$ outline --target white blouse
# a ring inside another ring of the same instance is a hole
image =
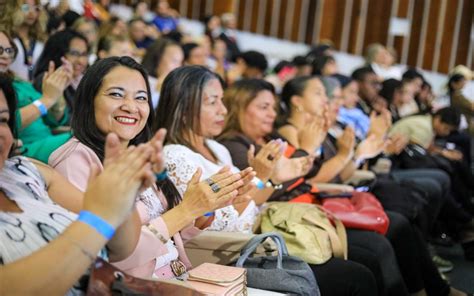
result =
[[[17,37],[13,40],[18,49],[17,55],[15,59],[9,68],[15,75],[26,81],[30,81],[28,75],[29,77],[29,67],[26,63],[25,65],[26,53],[24,50],[20,40]],[[35,46],[32,57],[32,68],[36,64],[44,48],[44,43],[40,42],[41,41],[36,41]]]
[[[241,171],[233,165],[231,156],[226,147],[213,140],[207,139],[206,144],[216,157],[218,161],[217,164],[208,160],[200,154],[183,145],[169,144],[164,147],[164,157],[170,180],[173,182],[182,196],[186,190],[188,183],[199,166],[202,170],[201,181],[218,172],[225,165],[229,165],[233,173]],[[212,223],[206,230],[233,232],[237,232],[252,233],[252,227],[260,210],[252,200],[240,215],[232,205],[216,210],[214,219]]]

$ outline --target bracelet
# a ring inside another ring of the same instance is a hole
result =
[[[48,111],[48,110],[44,104],[39,100],[34,100],[32,104],[33,104],[37,107],[40,112],[41,116],[43,116],[47,115]]]
[[[273,188],[275,190],[279,190],[283,188],[283,185],[281,184],[274,184],[271,180],[270,178],[265,184],[265,187],[269,188]]]
[[[168,241],[163,236],[151,223],[148,223],[146,226],[155,236],[156,237],[164,244],[166,244]]]
[[[68,241],[69,242],[76,246],[82,253],[90,259],[90,261],[94,262],[96,260],[96,256],[91,253],[82,247],[77,241],[70,239],[63,235],[62,237]]]
[[[260,179],[258,177],[254,177],[252,181],[256,186],[258,189],[262,190],[266,188],[272,188],[276,190],[279,190],[283,188],[283,185],[281,184],[274,184],[270,179],[266,182],[265,183]]]
[[[357,168],[361,166],[365,161],[363,158],[358,158],[360,159],[353,158],[354,163]]]
[[[157,181],[162,181],[166,179],[167,179],[168,175],[168,172],[166,168],[161,172],[159,173],[155,173],[155,178],[156,176]]]
[[[102,235],[108,240],[110,240],[113,236],[115,232],[115,231],[114,227],[100,217],[88,211],[82,210],[79,214],[77,220],[89,225]]]
[[[252,182],[256,185],[257,189],[260,189],[261,190],[265,188],[265,185],[263,181],[257,177],[254,177],[252,180]]]

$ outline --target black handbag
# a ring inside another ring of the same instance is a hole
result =
[[[450,174],[453,170],[453,169],[449,161],[443,157],[438,155],[431,155],[426,149],[419,145],[415,144],[409,144],[400,154],[397,158],[398,162],[400,168],[405,169],[430,168],[437,169],[441,169]]]
[[[289,255],[285,242],[281,235],[273,232],[258,235],[251,239],[242,249],[235,266],[246,268],[247,272],[247,286],[249,287],[289,294],[302,295],[320,296],[320,291],[313,273],[309,265],[300,258]],[[271,238],[276,244],[278,251],[277,256],[268,256],[250,257],[255,251],[258,246],[267,238]]]

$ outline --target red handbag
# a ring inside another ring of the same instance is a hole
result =
[[[334,197],[321,199],[321,204],[323,208],[330,212],[343,223],[345,227],[350,228],[367,230],[376,232],[385,235],[389,226],[389,219],[379,201],[370,193],[353,191],[351,198],[343,197]],[[290,202],[319,203],[315,196],[310,193],[305,193],[291,200]]]
[[[376,232],[385,235],[389,226],[389,219],[380,203],[372,193],[353,191],[351,197],[334,197],[317,199],[318,190],[313,186],[310,191],[299,195],[289,201],[289,202],[312,203],[321,204],[323,208],[330,212],[343,223],[345,227],[350,228],[367,230]],[[286,189],[289,192],[305,182],[305,178],[300,178]],[[284,156],[289,157],[297,150],[289,144]]]
[[[352,192],[353,196],[350,198],[326,198],[322,200],[322,204],[323,208],[331,212],[336,217],[341,220],[346,227],[351,228],[369,230],[385,235],[389,226],[389,219],[382,206],[378,200],[371,193],[363,192]]]

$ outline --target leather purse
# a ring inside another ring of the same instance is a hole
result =
[[[389,219],[383,207],[374,195],[370,193],[353,191],[354,192],[350,192],[350,197],[337,197],[337,193],[332,197],[317,199],[318,192],[306,193],[296,197],[289,202],[292,203],[312,203],[321,204],[323,209],[329,212],[335,217],[342,221],[343,225],[348,228],[359,229],[374,231],[383,235],[385,235],[389,226]]]
[[[246,270],[243,268],[219,265],[211,263],[204,263],[188,272],[189,278],[188,276],[187,284],[199,291],[207,295],[247,295],[246,278]]]
[[[322,207],[333,214],[337,218],[348,228],[360,229],[374,231],[383,235],[386,235],[389,225],[389,219],[382,206],[378,200],[370,193],[353,191],[350,198],[339,197],[333,198],[326,198],[322,199]]]
[[[126,274],[111,264],[99,258],[98,257],[92,267],[91,274],[89,278],[88,286],[86,295],[91,296],[115,296],[120,295],[124,296],[151,295],[153,296],[158,295],[195,296],[204,294],[187,285],[183,282],[176,280],[169,280],[163,281],[159,280],[148,280],[134,277]]]

